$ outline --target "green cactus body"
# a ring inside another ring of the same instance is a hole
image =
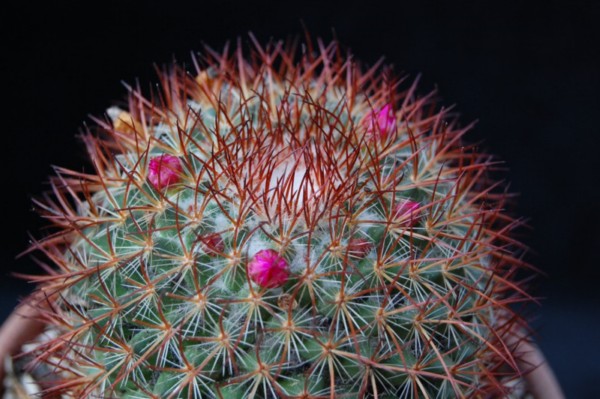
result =
[[[460,142],[465,131],[451,114],[436,109],[432,96],[417,97],[413,86],[402,91],[388,69],[363,70],[349,59],[339,56],[337,44],[322,45],[299,56],[281,44],[252,50],[247,62],[240,49],[230,55],[211,52],[192,75],[175,66],[162,74],[162,91],[147,99],[131,89],[127,111],[112,107],[94,132],[83,136],[96,172],[90,175],[63,170],[53,179],[54,195],[41,204],[47,217],[59,227],[57,233],[33,245],[57,265],[32,298],[44,311],[45,318],[61,335],[37,348],[41,360],[55,366],[64,383],[52,389],[70,397],[165,398],[431,398],[478,397],[510,394],[505,381],[519,376],[512,339],[517,321],[509,305],[527,299],[513,276],[524,264],[519,260],[521,247],[509,234],[519,224],[504,213],[506,197],[488,178],[492,158]],[[264,274],[273,262],[279,262],[281,274],[270,279]],[[35,300],[43,297],[53,303],[51,309]]]

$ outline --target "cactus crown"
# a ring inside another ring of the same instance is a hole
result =
[[[58,230],[31,248],[43,252],[55,266],[47,276],[33,278],[41,284],[32,301],[44,298],[40,307],[44,318],[60,335],[37,348],[38,361],[53,365],[61,380],[51,390],[77,397],[162,398],[437,398],[509,394],[506,381],[519,375],[512,339],[518,319],[510,305],[528,300],[514,274],[526,265],[519,259],[524,247],[511,237],[511,231],[521,224],[503,212],[507,197],[488,176],[495,161],[460,141],[469,127],[459,127],[455,115],[436,107],[433,94],[418,97],[414,85],[402,89],[401,81],[379,64],[366,70],[341,52],[337,43],[308,45],[273,43],[263,48],[256,41],[247,55],[240,45],[234,52],[206,50],[191,74],[175,65],[162,72],[160,90],[147,97],[130,88],[127,107],[109,109],[107,119],[97,119],[97,128],[82,135],[96,173],[88,174],[61,169],[52,180],[53,193],[37,203]]]

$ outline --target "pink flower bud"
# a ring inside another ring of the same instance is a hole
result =
[[[180,176],[182,172],[182,167],[179,158],[168,154],[164,154],[159,156],[155,157],[150,160],[148,178],[150,182],[156,189],[160,190],[168,186],[176,183],[180,180]]]
[[[210,256],[215,256],[222,253],[225,249],[225,245],[223,239],[218,233],[213,233],[215,234],[210,234],[199,237],[199,241],[204,252]]]
[[[266,288],[273,288],[281,286],[286,282],[290,274],[288,265],[285,259],[272,249],[266,249],[256,253],[252,260],[248,265],[248,272],[251,279],[260,286]]]
[[[374,111],[368,115],[366,119],[367,127],[367,135],[371,137],[372,139],[377,138],[384,140],[393,132],[396,126],[396,118],[391,104],[387,104],[377,111]]]
[[[421,204],[417,202],[410,200],[401,200],[395,204],[393,212],[393,217],[399,221],[402,226],[410,227],[414,226],[417,222],[420,215],[420,210]]]
[[[354,238],[349,240],[348,245],[348,250],[349,256],[359,258],[363,258],[369,253],[373,246],[371,242],[364,238]]]

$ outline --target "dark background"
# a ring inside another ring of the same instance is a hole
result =
[[[157,81],[152,64],[176,59],[190,65],[190,51],[199,50],[204,42],[219,50],[225,42],[252,31],[264,43],[269,37],[282,38],[303,33],[301,19],[313,36],[337,37],[360,59],[372,65],[383,54],[388,62],[413,77],[422,72],[421,94],[437,87],[445,105],[456,104],[464,123],[480,120],[468,137],[471,141],[484,140],[487,148],[507,162],[512,191],[520,193],[518,213],[529,218],[533,227],[524,240],[538,252],[529,259],[549,276],[538,278],[534,293],[544,299],[531,320],[540,333],[538,339],[569,398],[600,398],[600,295],[600,267],[597,254],[600,249],[599,126],[600,107],[599,8],[593,1],[396,2],[388,4],[374,1],[306,2],[260,4],[200,1],[186,3],[171,1],[137,4],[92,2],[82,5],[35,5],[30,2],[2,11],[2,69],[0,93],[2,100],[0,168],[2,227],[0,274],[0,321],[6,317],[18,299],[32,287],[10,276],[12,271],[29,272],[36,270],[31,259],[14,259],[27,245],[29,232],[36,234],[43,223],[31,210],[31,199],[48,187],[44,184],[53,164],[90,171],[81,143],[73,137],[92,115],[100,116],[110,104],[123,99],[126,91],[120,82],[149,84]]]

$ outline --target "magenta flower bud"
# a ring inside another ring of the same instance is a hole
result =
[[[366,120],[367,126],[367,134],[372,138],[380,138],[384,140],[393,132],[396,126],[396,118],[391,104],[387,104],[377,111],[374,111],[368,115]]]
[[[420,215],[420,210],[421,204],[417,202],[410,200],[401,200],[395,204],[393,212],[393,217],[399,221],[403,226],[410,227],[414,226],[417,222]]]
[[[199,239],[202,248],[206,254],[213,257],[223,253],[225,249],[225,244],[222,238],[218,233],[214,233],[200,237]]]
[[[369,253],[373,246],[370,241],[364,238],[354,238],[349,240],[348,245],[348,252],[350,256],[358,258],[363,258]]]
[[[266,288],[273,288],[282,286],[287,280],[290,274],[289,267],[286,260],[275,251],[271,249],[266,249],[256,253],[252,260],[248,265],[248,272],[251,279],[260,286]]]
[[[159,190],[176,183],[179,182],[182,171],[182,167],[179,158],[168,154],[164,154],[159,156],[155,157],[150,160],[148,178],[150,182],[155,188]]]

